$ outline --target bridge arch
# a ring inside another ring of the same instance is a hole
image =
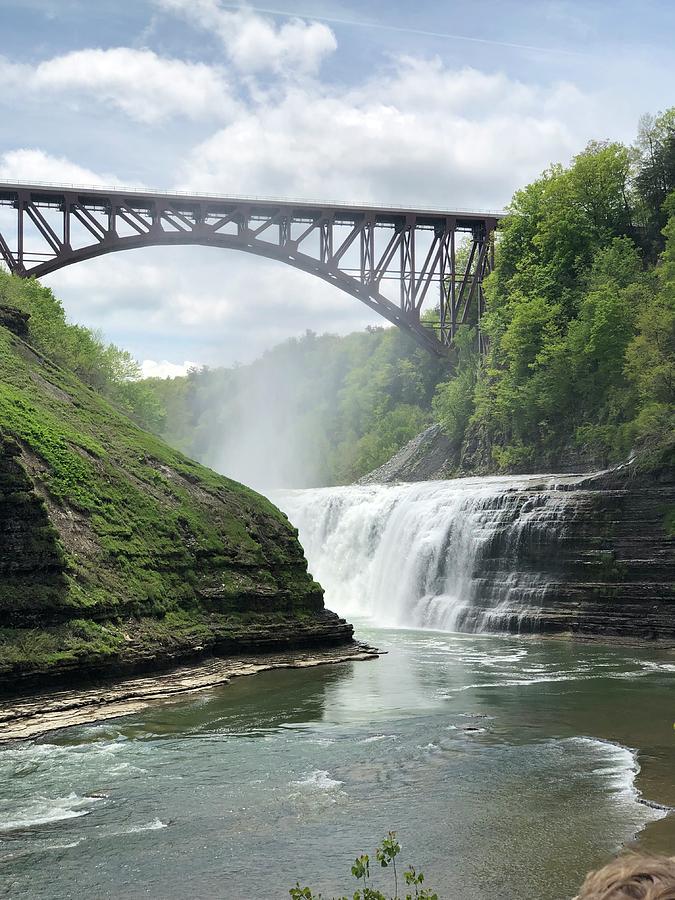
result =
[[[0,207],[11,215],[0,220],[0,255],[11,272],[22,277],[40,277],[70,265],[110,253],[142,247],[200,245],[240,251],[272,259],[314,275],[359,300],[408,333],[428,351],[441,356],[449,351],[457,328],[474,315],[479,320],[484,310],[483,279],[493,265],[493,237],[499,215],[308,203],[34,185],[0,184]],[[438,292],[440,320],[435,330],[421,322],[420,310],[432,287]],[[468,242],[464,264],[458,264],[458,236]]]

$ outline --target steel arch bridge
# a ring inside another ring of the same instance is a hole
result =
[[[459,325],[479,321],[484,311],[483,279],[494,263],[494,234],[500,214],[331,204],[217,196],[23,183],[0,183],[0,258],[14,275],[37,278],[74,263],[121,250],[153,246],[202,245],[238,250],[277,260],[318,277],[356,298],[411,335],[428,350],[441,356],[449,351]],[[424,324],[420,317],[423,303],[435,293],[440,313],[437,325]]]

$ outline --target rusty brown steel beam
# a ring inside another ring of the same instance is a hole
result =
[[[0,258],[11,271],[24,277],[39,277],[76,262],[127,249],[149,246],[206,245],[238,250],[278,260],[323,279],[369,306],[435,354],[447,354],[459,326],[475,319],[479,323],[485,308],[482,280],[494,265],[493,240],[499,214],[297,202],[118,190],[0,183],[0,207],[8,207],[15,212],[14,227],[0,229]],[[432,282],[438,281],[440,323],[437,330],[421,323],[420,312]],[[457,271],[457,235],[464,235],[471,245],[465,270]],[[55,229],[43,211],[59,212],[61,225]],[[36,234],[25,235],[25,216],[35,225]],[[302,226],[298,238],[292,238],[293,226]],[[229,225],[231,233],[219,230]],[[481,348],[486,345],[481,331]]]

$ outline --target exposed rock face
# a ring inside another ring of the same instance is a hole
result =
[[[437,423],[427,428],[411,440],[383,465],[360,479],[359,484],[402,482],[415,482],[478,475],[495,474],[495,464],[492,457],[492,449],[479,429],[469,424],[461,446],[454,445]],[[508,470],[512,473],[526,474],[531,471],[538,472],[573,473],[588,471],[598,467],[597,462],[587,456],[570,440],[569,446],[559,451],[556,458],[541,460],[529,467]]]
[[[485,627],[527,632],[566,632],[612,636],[675,639],[675,542],[672,531],[675,508],[675,475],[671,458],[664,458],[660,466],[645,474],[634,463],[559,485],[554,492],[544,485],[493,497],[484,508],[486,527],[494,527],[494,535],[476,558],[472,577],[476,583],[472,606],[466,611],[463,628]],[[438,426],[432,426],[403,448],[389,462],[363,479],[362,483],[411,482],[445,478],[451,455],[448,441]]]
[[[652,475],[640,475],[627,466],[603,475],[592,477],[570,497],[569,516],[554,549],[562,576],[558,584],[552,584],[542,627],[564,628],[573,631],[632,636],[636,634],[648,638],[675,638],[675,540],[667,524],[668,513],[675,508],[675,480],[672,470]],[[556,568],[555,557],[551,567],[553,576]]]
[[[211,652],[232,654],[351,643],[353,627],[324,608],[322,588],[311,578],[297,534],[284,515],[264,497],[189,460],[139,428],[79,380],[32,351],[16,332],[0,325],[0,690],[12,691],[35,679],[124,672],[158,667]]]
[[[0,326],[4,327],[19,336],[24,338],[28,336],[29,331],[28,324],[30,315],[15,308],[7,305],[0,304]]]
[[[415,482],[447,477],[446,471],[452,456],[452,447],[451,443],[439,425],[435,424],[426,429],[414,438],[382,466],[360,479],[359,484],[387,483],[396,481]]]
[[[37,609],[41,611],[58,604],[66,588],[66,561],[55,530],[50,523],[45,505],[33,490],[33,485],[20,462],[21,449],[17,443],[0,434],[0,605],[3,629],[20,622],[29,625]]]
[[[478,610],[484,597],[488,611],[497,595],[505,599],[495,624],[510,630],[543,632],[552,631],[652,639],[675,640],[675,543],[666,526],[666,515],[675,503],[675,479],[663,475],[659,478],[640,477],[627,468],[591,476],[575,486],[563,486],[557,492],[531,490],[508,498],[517,516],[535,510],[515,542],[506,528],[497,533],[478,561],[480,583],[476,596]]]

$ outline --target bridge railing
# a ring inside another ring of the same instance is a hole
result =
[[[506,215],[505,210],[454,208],[450,211],[445,207],[432,206],[412,207],[404,205],[382,204],[373,201],[365,203],[361,202],[329,201],[310,198],[292,198],[261,195],[247,195],[178,190],[164,190],[140,186],[130,187],[121,184],[115,185],[93,185],[59,182],[14,180],[0,182],[0,189],[18,186],[30,189],[43,188],[52,191],[64,191],[134,194],[141,196],[155,196],[185,198],[197,198],[207,200],[226,200],[238,203],[251,203],[260,202],[294,206],[332,207],[344,209],[359,209],[406,212],[419,214],[430,213],[445,215],[483,216],[500,219]]]

